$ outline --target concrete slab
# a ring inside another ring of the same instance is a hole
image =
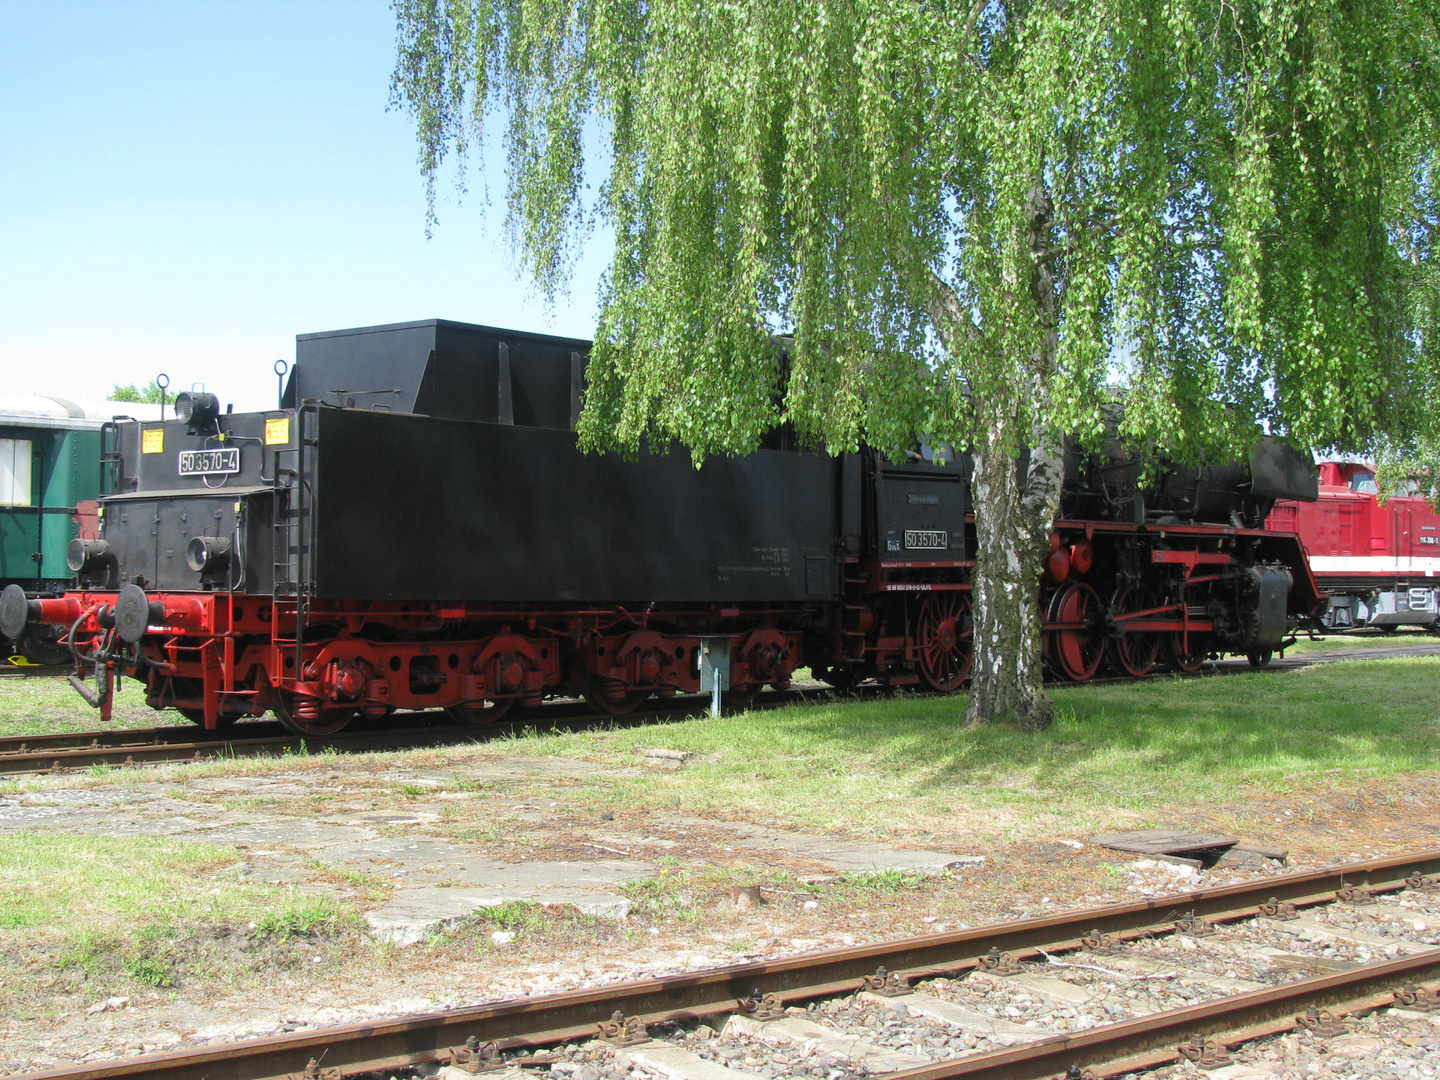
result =
[[[569,905],[584,913],[599,917],[624,918],[630,909],[630,901],[613,892],[554,884],[548,887],[515,888],[498,885],[491,888],[475,887],[425,887],[400,889],[386,905],[365,914],[374,937],[402,946],[415,944],[482,909],[517,901],[530,901],[548,905]]]
[[[865,1038],[844,1036],[812,1021],[790,1016],[774,1021],[759,1021],[736,1014],[727,1019],[724,1031],[728,1035],[746,1035],[773,1047],[799,1046],[841,1056],[853,1062],[862,1062],[873,1072],[892,1072],[931,1064],[933,1059],[879,1046]]]
[[[673,1080],[755,1080],[755,1074],[730,1069],[714,1061],[708,1060],[682,1048],[658,1040],[627,1047],[621,1052],[629,1057],[632,1063]]]
[[[994,1017],[968,1009],[949,1001],[920,993],[889,997],[864,992],[859,997],[881,1004],[904,1004],[911,1013],[920,1015],[961,1031],[992,1039],[998,1037],[1012,1041],[1036,1041],[1051,1037],[1061,1033],[1052,1029],[1041,1027],[1027,1027],[1002,1018]]]
[[[1333,958],[1291,953],[1285,950],[1266,946],[1255,946],[1236,943],[1212,943],[1212,948],[1225,950],[1240,958],[1251,960],[1261,960],[1271,967],[1305,974],[1338,973],[1356,970],[1363,965]]]
[[[563,886],[589,888],[613,887],[631,880],[652,877],[657,871],[656,865],[639,860],[605,859],[578,861],[549,861],[541,859],[505,862],[482,855],[464,843],[428,836],[398,836],[376,837],[372,834],[314,850],[313,855],[324,862],[345,864],[375,872],[378,866],[393,876],[408,877],[429,872],[448,885],[499,887],[519,890]]]
[[[1055,1002],[1067,1005],[1085,1004],[1093,1000],[1096,995],[1083,988],[1060,979],[1028,974],[1008,976],[995,976],[986,972],[972,971],[969,976],[970,981],[979,981],[998,988],[1020,989]]]
[[[1265,984],[1236,978],[1232,978],[1186,967],[1182,964],[1151,959],[1122,956],[1096,956],[1093,962],[1097,967],[1106,968],[1123,973],[1150,976],[1172,974],[1176,977],[1203,984],[1225,994],[1241,993],[1264,988]]]
[[[534,1074],[527,1076],[523,1068],[516,1066],[511,1066],[484,1073],[486,1080],[534,1080]],[[462,1068],[448,1065],[442,1067],[435,1075],[435,1080],[474,1080],[477,1074]]]
[[[224,776],[220,777],[188,778],[179,782],[186,791],[192,790],[210,794],[235,794],[254,795],[261,793],[268,795],[294,794],[299,795],[310,794],[314,789],[313,784],[301,781],[264,776]]]
[[[1401,939],[1355,931],[1304,918],[1285,921],[1266,919],[1255,920],[1259,924],[1272,929],[1301,936],[1306,935],[1337,940],[1381,950],[1393,948],[1401,955],[1413,955],[1417,953],[1432,951],[1435,947]]]
[[[883,844],[842,840],[831,837],[821,837],[748,823],[677,817],[668,819],[667,823],[682,828],[718,830],[728,834],[724,843],[749,850],[776,850],[830,865],[840,872],[861,873],[889,870],[898,870],[932,874],[984,864],[984,857],[943,851],[899,849]]]
[[[181,837],[215,843],[243,844],[252,847],[292,848],[315,852],[337,845],[362,843],[375,837],[374,829],[335,824],[314,819],[284,817],[255,819],[244,822],[226,822],[199,824]]]

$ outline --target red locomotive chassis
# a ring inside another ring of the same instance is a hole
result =
[[[444,709],[457,719],[480,723],[554,695],[583,695],[606,712],[626,713],[648,698],[698,691],[701,641],[719,636],[730,644],[732,693],[785,687],[803,664],[840,686],[866,679],[945,691],[958,689],[970,674],[970,560],[850,558],[845,561],[845,595],[841,603],[620,607],[311,601],[300,620],[296,601],[216,592],[147,594],[133,585],[115,592],[89,591],[28,603],[30,621],[67,624],[90,681],[74,680],[107,717],[117,676],[142,681],[150,705],[175,708],[207,728],[271,710],[296,731],[320,736],[337,730],[358,714],[381,717],[395,710]],[[1292,621],[1314,607],[1318,594],[1295,536],[1226,526],[1057,521],[1043,580],[1040,617],[1047,663],[1057,676],[1084,682],[1105,668],[1139,677],[1159,669],[1194,670],[1210,654],[1238,649],[1263,664],[1277,640],[1259,637],[1260,606],[1277,600]]]

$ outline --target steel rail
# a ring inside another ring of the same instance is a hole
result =
[[[952,1080],[963,1077],[983,1077],[987,1080],[1042,1080],[1065,1075],[1072,1069],[1091,1069],[1096,1075],[1115,1075],[1158,1066],[1182,1058],[1176,1038],[1218,1036],[1215,1042],[1230,1045],[1296,1029],[1303,1021],[1296,1011],[1322,1007],[1338,1014],[1368,1011],[1394,1002],[1393,991],[1405,985],[1428,985],[1440,979],[1439,949],[1339,973],[1217,999],[1194,1006],[1160,1012],[1074,1034],[1060,1035],[1013,1048],[983,1053],[888,1075],[887,1080]]]
[[[570,702],[548,705],[543,717],[530,713],[484,725],[456,723],[435,712],[415,713],[412,724],[371,729],[358,725],[329,736],[299,735],[284,731],[276,722],[247,721],[225,731],[207,732],[202,728],[181,726],[147,729],[116,729],[0,738],[0,775],[80,770],[94,766],[195,761],[208,758],[252,756],[266,752],[302,754],[332,748],[351,752],[487,741],[525,726],[580,729],[603,723],[613,726],[628,726],[695,714],[704,710],[707,699],[690,697],[621,716],[592,711]]]
[[[1174,921],[1187,914],[1218,921],[1250,917],[1272,898],[1298,905],[1329,903],[1342,888],[1360,886],[1379,893],[1404,888],[1410,878],[1440,874],[1440,849],[1424,852],[1069,913],[722,968],[399,1018],[29,1074],[27,1080],[88,1080],[140,1076],[168,1080],[259,1080],[301,1073],[311,1058],[323,1054],[323,1066],[354,1073],[438,1060],[472,1036],[512,1049],[547,1045],[591,1035],[616,1011],[652,1022],[697,1020],[736,1011],[738,1002],[765,994],[796,1000],[852,992],[880,966],[913,978],[958,974],[971,969],[993,948],[1019,956],[1077,947],[1082,936],[1096,929],[1124,939],[1171,933]],[[1440,951],[1420,954],[1440,963]],[[1082,1036],[1066,1036],[1071,1045]]]

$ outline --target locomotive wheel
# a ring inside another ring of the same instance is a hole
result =
[[[933,690],[948,693],[958,689],[969,675],[973,660],[973,625],[970,600],[964,593],[951,591],[930,594],[921,607],[915,628],[915,637],[922,679]]]
[[[1050,636],[1052,662],[1065,676],[1076,682],[1088,681],[1095,675],[1105,654],[1105,641],[1094,625],[1094,620],[1101,607],[1098,596],[1090,586],[1081,582],[1072,582],[1059,591],[1051,601],[1048,621],[1084,625],[1084,629],[1064,629],[1053,631]]]
[[[630,690],[617,694],[608,691],[595,680],[586,679],[582,691],[584,699],[597,711],[615,715],[626,715],[635,711],[650,695],[649,690]]]
[[[445,714],[453,720],[464,723],[480,725],[492,723],[502,718],[510,712],[518,699],[514,697],[495,699],[487,699],[480,703],[451,705],[444,708]]]
[[[50,637],[38,626],[29,626],[19,638],[9,644],[6,653],[15,652],[36,665],[57,666],[70,663],[73,658],[69,646]]]
[[[1273,657],[1273,652],[1269,650],[1247,653],[1247,659],[1251,667],[1260,668],[1269,666]]]
[[[342,730],[356,715],[358,711],[355,707],[339,706],[321,707],[318,717],[310,718],[294,716],[293,695],[281,692],[275,695],[271,704],[277,719],[288,731],[301,736],[327,736]]]
[[[1159,634],[1152,632],[1127,632],[1109,640],[1109,648],[1112,661],[1122,673],[1138,678],[1149,674],[1156,664],[1162,640]],[[1157,605],[1152,592],[1143,585],[1132,585],[1119,588],[1110,603],[1116,616],[1154,609]]]
[[[1203,634],[1195,633],[1189,634],[1189,652],[1184,644],[1185,636],[1178,632],[1169,634],[1169,654],[1170,662],[1177,671],[1188,673],[1194,673],[1200,670],[1210,650]]]

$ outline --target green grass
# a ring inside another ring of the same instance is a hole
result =
[[[101,727],[98,711],[87,705],[61,676],[32,676],[0,679],[0,737],[96,730]],[[144,687],[134,680],[121,679],[113,703],[113,717],[108,726],[119,729],[144,728],[159,726],[191,726],[190,722],[173,710],[153,710],[146,705]]]
[[[308,962],[317,941],[357,938],[364,921],[341,902],[291,889],[245,882],[235,873],[244,855],[229,847],[169,839],[104,837],[34,832],[0,833],[0,1007],[16,1007],[38,980],[51,991],[92,994],[129,987],[170,988],[193,977],[224,982]]]
[[[262,913],[255,921],[254,937],[259,938],[272,937],[284,941],[300,937],[315,937],[331,931],[355,916],[341,908],[331,898],[293,894],[278,906]]]
[[[1106,808],[1225,799],[1243,787],[1276,794],[1302,787],[1339,788],[1361,777],[1385,778],[1440,766],[1440,658],[1407,658],[1333,664],[1299,671],[1267,671],[1191,679],[1158,678],[1143,683],[1056,688],[1057,721],[1045,733],[1026,734],[1007,724],[971,730],[960,725],[965,699],[898,696],[874,701],[843,701],[585,733],[525,734],[488,747],[508,755],[562,755],[631,764],[640,747],[658,745],[694,752],[684,769],[610,778],[598,803],[648,806],[678,812],[895,834],[978,808],[1071,814]]]
[[[1406,628],[1392,633],[1367,630],[1345,633],[1329,634],[1316,639],[1300,637],[1294,645],[1286,649],[1286,656],[1345,651],[1359,651],[1371,649],[1383,649],[1432,644],[1440,644],[1440,636],[1411,628]]]

